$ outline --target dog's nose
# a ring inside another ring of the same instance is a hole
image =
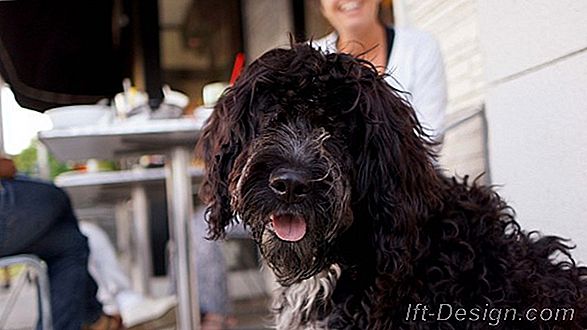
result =
[[[310,191],[310,186],[307,179],[305,179],[304,175],[296,171],[284,169],[279,169],[272,173],[269,180],[269,187],[283,200],[291,203],[294,202],[298,202],[306,196]]]

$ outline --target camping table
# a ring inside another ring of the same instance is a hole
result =
[[[52,153],[60,161],[75,160],[84,160],[92,158],[105,159],[115,159],[123,156],[162,153],[169,155],[165,173],[169,211],[170,230],[175,268],[175,278],[178,303],[177,314],[177,329],[190,330],[199,328],[199,307],[197,291],[195,260],[192,254],[196,247],[192,246],[189,235],[192,212],[192,189],[188,171],[193,148],[203,124],[192,118],[145,120],[140,121],[129,120],[111,124],[57,129],[39,132],[39,139]]]

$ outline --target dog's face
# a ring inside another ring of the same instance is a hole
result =
[[[270,94],[261,96],[254,109],[256,132],[237,160],[230,176],[232,180],[229,189],[232,207],[252,232],[262,254],[281,282],[286,284],[312,275],[321,270],[328,262],[328,251],[336,237],[352,224],[351,197],[351,184],[353,169],[353,162],[349,148],[350,130],[344,123],[343,116],[334,109],[328,108],[316,98],[312,101],[298,98],[295,91],[291,91],[289,96]]]
[[[282,285],[286,285],[309,278],[331,264],[336,240],[354,223],[354,207],[367,196],[386,197],[395,186],[400,187],[405,183],[392,180],[404,171],[421,171],[405,162],[404,147],[413,148],[425,158],[427,150],[414,132],[419,129],[413,112],[387,85],[372,66],[346,55],[324,55],[305,44],[289,50],[279,49],[268,52],[253,64],[219,102],[201,137],[198,148],[206,163],[207,172],[201,194],[209,209],[210,234],[214,239],[222,236],[227,225],[236,218],[250,227],[263,255]],[[366,205],[365,210],[374,211],[373,205]]]

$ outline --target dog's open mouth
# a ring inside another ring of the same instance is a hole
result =
[[[270,216],[271,226],[276,235],[282,240],[291,242],[295,242],[301,240],[306,233],[307,226],[304,218],[300,216],[296,215],[288,214],[284,214],[278,215],[274,214]]]

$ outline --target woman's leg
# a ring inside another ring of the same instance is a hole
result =
[[[195,242],[196,250],[194,254],[196,259],[198,286],[198,292],[200,304],[200,312],[203,314],[211,313],[226,316],[230,313],[227,283],[227,270],[225,261],[221,246],[221,242],[208,240],[206,238],[207,224],[204,219],[205,208],[199,206],[195,211],[192,219],[193,227],[192,237]]]

